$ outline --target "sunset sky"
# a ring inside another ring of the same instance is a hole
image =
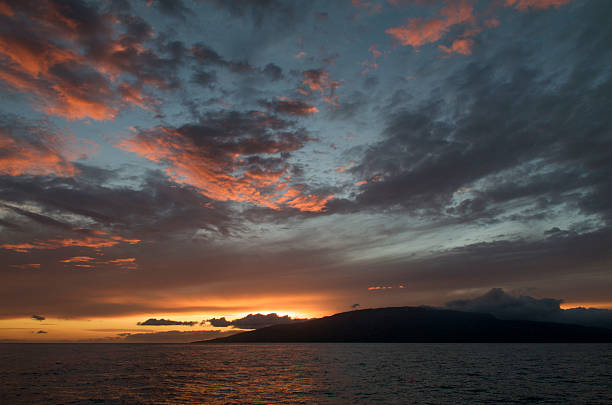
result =
[[[148,336],[170,341],[219,336],[240,327],[234,320],[258,313],[306,319],[358,308],[446,303],[480,296],[495,287],[511,294],[562,300],[561,306],[612,308],[612,2],[605,0],[378,0],[292,1],[270,0],[112,0],[93,2],[73,0],[0,0],[0,341],[123,341]]]

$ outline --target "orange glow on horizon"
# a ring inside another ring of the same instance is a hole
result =
[[[581,308],[591,308],[608,309],[612,309],[612,301],[606,301],[600,302],[564,302],[560,305],[561,309],[568,310],[566,309]]]

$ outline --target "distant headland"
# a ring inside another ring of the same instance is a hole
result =
[[[504,342],[540,342],[544,343],[563,342],[612,342],[612,330],[559,323],[518,320],[502,320],[488,314],[477,313],[421,307],[390,307],[386,308],[357,310],[291,324],[276,325],[211,340],[199,341],[193,343],[252,343],[369,342]]]

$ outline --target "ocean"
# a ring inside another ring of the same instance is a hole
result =
[[[612,344],[349,344],[233,344],[211,345],[167,344],[0,344],[0,404],[335,404],[546,404],[612,404]]]

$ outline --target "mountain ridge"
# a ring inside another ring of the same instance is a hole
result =
[[[192,342],[197,344],[234,343],[267,343],[362,342],[467,342],[612,342],[612,330],[568,324],[522,320],[501,320],[489,314],[459,311],[426,307],[387,307],[344,312],[321,318],[313,319],[297,323],[271,326],[216,339]]]

